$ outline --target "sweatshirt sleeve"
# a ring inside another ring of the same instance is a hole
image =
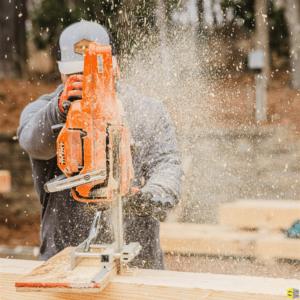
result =
[[[170,197],[174,199],[177,205],[182,195],[183,187],[184,173],[181,166],[181,162],[178,148],[175,136],[174,127],[171,120],[170,114],[161,102],[159,102],[154,111],[154,126],[151,139],[149,142],[149,148],[147,153],[144,167],[146,172],[146,183],[142,190],[151,192],[156,197],[163,197],[167,198]]]
[[[51,126],[65,122],[65,115],[59,109],[58,102],[58,98],[63,89],[63,85],[60,85],[54,93],[43,96],[36,101],[28,105],[23,111],[20,118],[20,125],[18,129],[17,134],[20,145],[29,155],[35,159],[44,160],[48,160],[56,156],[56,142],[58,134],[59,133],[53,134],[51,130]]]

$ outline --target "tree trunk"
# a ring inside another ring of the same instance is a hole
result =
[[[0,19],[0,77],[10,77],[14,78],[24,76],[26,72],[26,63],[27,49],[26,44],[25,21],[27,17],[26,0],[1,0]]]
[[[203,11],[203,18],[204,26],[209,28],[213,30],[214,28],[214,18],[212,8],[213,0],[204,0],[202,1]]]
[[[264,76],[266,80],[266,84],[268,85],[268,83],[270,75],[270,57],[269,40],[269,36],[268,17],[267,19],[268,11],[268,1],[266,0],[255,0],[255,22],[256,50],[262,50],[265,54],[265,68],[264,68],[262,76]]]
[[[290,36],[289,41],[290,45],[289,49],[291,57],[290,59],[291,77],[291,84],[292,88],[296,89],[300,89],[300,6],[298,0],[286,0],[286,9],[285,9],[288,28]]]
[[[203,15],[204,11],[203,4],[203,0],[197,0],[198,16],[199,31],[201,32],[203,28],[204,21],[204,17]]]

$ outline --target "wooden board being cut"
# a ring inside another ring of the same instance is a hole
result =
[[[219,208],[218,212],[220,225],[233,226],[237,228],[263,228],[275,230],[286,228],[290,228],[294,221],[300,220],[300,201],[280,200],[253,200],[239,200],[235,202],[222,204]]]
[[[209,274],[167,271],[130,269],[127,273],[115,276],[102,292],[89,294],[83,293],[39,292],[40,293],[28,292],[24,293],[20,292],[16,292],[15,282],[20,280],[25,274],[30,273],[33,269],[42,265],[42,262],[7,259],[0,259],[0,280],[1,300],[65,300],[70,299],[74,300],[93,299],[118,300],[116,299],[129,300],[138,300],[143,299],[147,300],[160,299],[171,300],[194,299],[217,300],[223,299],[226,300],[275,300],[286,299],[286,293],[287,289],[300,286],[300,281],[293,279],[268,278],[258,277]]]
[[[193,224],[187,223],[161,223],[160,236],[161,245],[164,252],[169,252],[191,254],[202,254],[215,255],[234,256],[255,257],[255,240],[262,234],[255,232],[238,232],[229,227],[214,225]]]
[[[98,282],[94,283],[90,281],[102,270],[99,259],[91,258],[85,259],[72,271],[68,270],[70,266],[69,252],[74,248],[69,247],[62,251],[22,278],[16,284],[17,291],[50,291],[69,292],[92,293],[97,293],[102,291],[113,277],[117,274],[117,268],[115,267]]]

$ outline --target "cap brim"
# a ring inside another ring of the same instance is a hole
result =
[[[66,75],[83,72],[84,68],[84,60],[80,61],[64,62],[59,61],[58,63],[58,67],[61,74],[65,74]]]

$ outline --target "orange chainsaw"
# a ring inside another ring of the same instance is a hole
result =
[[[68,110],[66,123],[53,126],[51,131],[59,133],[57,140],[57,163],[63,174],[47,182],[44,187],[47,192],[51,193],[71,188],[72,197],[81,202],[96,204],[96,213],[87,239],[70,252],[70,270],[74,269],[84,258],[99,257],[103,268],[91,282],[97,282],[116,265],[115,259],[119,259],[120,271],[123,265],[131,261],[142,250],[140,245],[137,241],[124,246],[122,200],[126,194],[131,194],[131,181],[134,175],[132,162],[130,142],[131,138],[129,130],[124,114],[122,103],[116,99],[113,64],[112,60],[111,47],[91,42],[85,53],[83,78],[82,99],[73,101]],[[112,209],[113,213],[114,243],[107,246],[94,244],[99,231],[102,210]],[[101,252],[90,252],[94,248],[106,248]],[[76,75],[71,79],[76,81]]]
[[[131,261],[139,254],[141,247],[137,241],[124,246],[123,225],[123,211],[122,202],[126,199],[125,195],[132,195],[139,190],[131,188],[131,182],[134,176],[131,153],[131,138],[129,130],[124,114],[122,103],[116,99],[111,47],[100,45],[96,43],[90,43],[85,53],[82,93],[82,99],[73,101],[68,110],[66,123],[53,126],[51,131],[59,133],[57,140],[57,163],[63,174],[47,182],[44,187],[47,192],[56,192],[70,188],[72,195],[77,201],[96,204],[96,213],[87,239],[70,252],[70,270],[74,269],[84,258],[100,258],[100,263],[103,268],[91,281],[96,283],[108,272],[113,268],[118,260],[120,273],[124,265]],[[99,231],[99,227],[102,211],[107,209],[113,209],[112,219],[114,235],[114,243],[107,246],[94,244]],[[150,206],[173,207],[173,199],[159,198],[153,197],[151,193],[149,200]],[[89,250],[94,249],[105,248],[101,253]],[[76,81],[75,75],[72,80]],[[143,201],[139,204],[144,205]]]
[[[100,204],[109,204],[114,198],[114,193],[118,193],[121,197],[130,192],[130,183],[133,178],[133,171],[130,144],[130,133],[123,112],[122,103],[116,99],[112,58],[110,46],[105,46],[94,43],[90,43],[85,53],[84,63],[83,94],[82,99],[73,102],[68,112],[66,123],[61,125],[56,125],[60,131],[57,141],[57,164],[64,174],[45,184],[45,190],[50,193],[67,189],[71,189],[73,197],[77,200],[83,202],[96,202]]]

